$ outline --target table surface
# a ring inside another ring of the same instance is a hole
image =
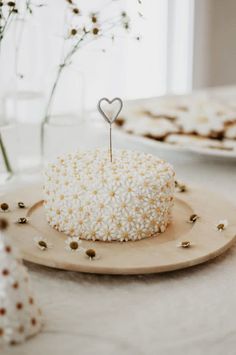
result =
[[[45,323],[43,330],[39,335],[16,347],[4,349],[3,354],[20,355],[37,355],[53,353],[58,355],[71,354],[135,355],[164,354],[206,354],[210,355],[235,354],[236,340],[236,245],[223,255],[210,262],[184,270],[162,274],[139,276],[115,276],[93,275],[56,270],[27,263],[35,292],[43,311]],[[209,188],[236,203],[236,160],[200,156],[189,153],[159,150],[157,154],[174,165],[178,178],[188,184],[192,184]],[[140,149],[150,151],[150,148],[141,147]],[[11,182],[10,188],[19,181]]]

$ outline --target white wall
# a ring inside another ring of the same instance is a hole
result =
[[[194,53],[193,76],[193,88],[197,89],[205,87],[236,84],[236,0],[195,0],[195,40]]]

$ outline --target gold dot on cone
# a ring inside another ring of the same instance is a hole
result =
[[[8,225],[8,221],[5,219],[1,218],[0,221],[0,230],[4,230],[7,229]]]
[[[31,323],[34,327],[35,326],[37,322],[35,318],[33,318],[31,319]]]
[[[6,309],[4,308],[0,308],[0,315],[3,316],[6,314]]]

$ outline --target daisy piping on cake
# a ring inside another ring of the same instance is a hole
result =
[[[77,236],[81,239],[106,241],[115,240],[125,241],[145,238],[157,232],[165,230],[170,218],[170,211],[173,204],[173,197],[174,173],[171,167],[153,156],[149,158],[152,163],[152,170],[147,168],[148,164],[144,153],[114,150],[114,162],[111,170],[109,159],[107,159],[107,150],[100,150],[78,153],[70,161],[67,156],[59,158],[59,163],[53,167],[49,165],[47,169],[47,177],[51,177],[49,182],[46,178],[45,185],[50,194],[45,196],[45,207],[48,221],[51,226],[71,237]],[[74,166],[75,161],[79,172],[79,176],[71,175],[70,167]],[[87,165],[88,161],[92,163],[89,174],[97,178],[92,181],[88,180],[88,170]],[[68,168],[66,177],[60,165],[62,159]],[[56,181],[61,181],[60,187]],[[60,170],[59,174],[56,169]]]

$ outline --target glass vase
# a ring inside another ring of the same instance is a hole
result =
[[[39,170],[42,164],[40,135],[44,105],[44,97],[43,93],[34,91],[26,91],[13,91],[6,94],[4,98],[4,115],[6,123],[7,123],[6,128],[9,132],[7,138],[9,142],[14,136],[14,140],[10,146],[15,147],[13,168],[14,172],[21,174],[25,174],[33,173]]]
[[[42,134],[41,138],[44,162],[47,162],[53,159],[58,155],[76,150],[80,145],[78,138],[84,128],[85,123],[84,108],[84,79],[82,73],[73,66],[71,65],[63,69],[58,79],[51,83],[51,88],[55,87],[55,91],[49,90],[48,95],[47,94],[48,100],[46,106],[44,117],[44,122],[42,128]],[[57,73],[55,73],[55,78],[57,77]]]
[[[45,61],[43,60],[44,46],[41,29],[37,22],[37,10],[32,17],[29,12],[19,11],[19,15],[15,17],[9,28],[7,36],[4,40],[5,45],[1,57],[1,80],[3,77],[3,90],[0,89],[0,95],[2,99],[1,112],[1,131],[10,159],[12,169],[15,174],[25,174],[33,173],[39,170],[42,161],[41,156],[41,127],[45,105],[44,98],[44,71]]]

